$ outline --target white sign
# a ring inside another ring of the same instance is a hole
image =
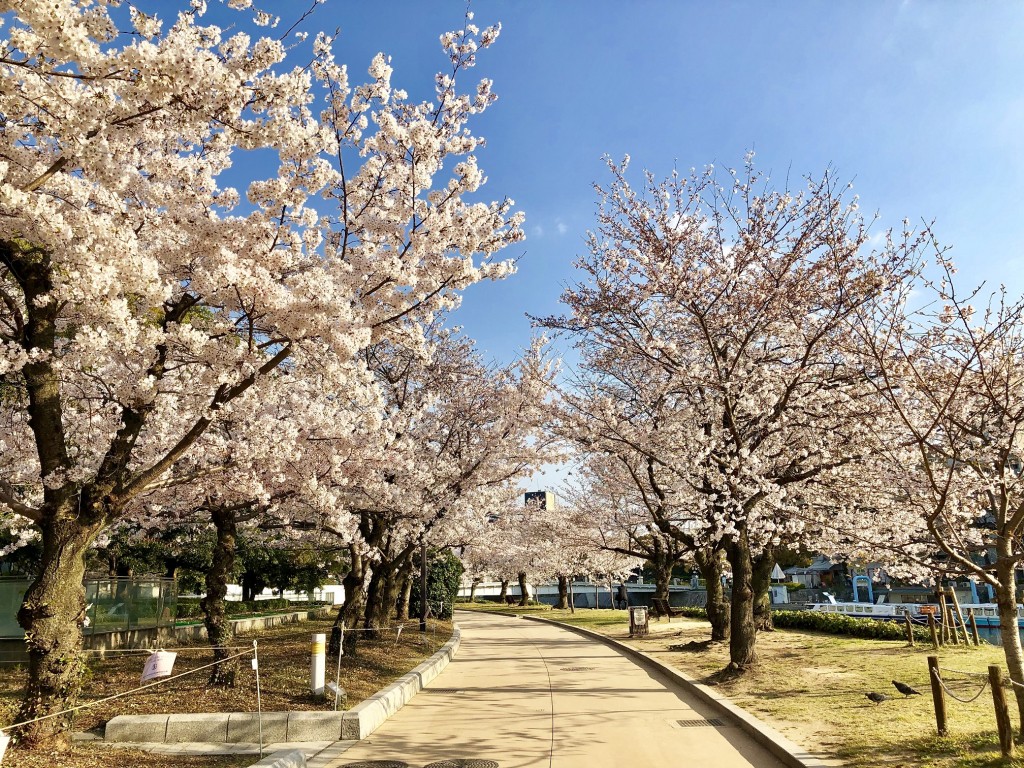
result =
[[[0,731],[0,762],[1,764],[5,752],[11,738],[2,731]]]
[[[151,654],[146,661],[142,675],[141,681],[144,682],[157,678],[170,676],[172,673],[173,665],[177,654],[174,652],[158,651]]]

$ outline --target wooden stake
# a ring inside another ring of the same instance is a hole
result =
[[[934,614],[927,614],[929,627],[934,650],[938,650],[940,646],[940,641],[937,630],[935,617]]]
[[[959,644],[959,640],[956,633],[953,618],[952,610],[946,600],[946,594],[941,589],[939,594],[940,600],[940,609],[942,616],[942,631],[943,639],[947,642],[952,641],[953,644]]]
[[[1001,668],[993,665],[988,667],[989,681],[992,693],[1001,752],[1004,758],[1012,755],[1014,751],[1013,735],[1009,712],[1002,684]]]
[[[948,732],[947,728],[946,707],[944,695],[939,676],[938,660],[938,656],[929,656],[927,660],[936,720],[937,730],[939,736],[946,736]]]
[[[914,647],[915,643],[912,620],[908,612],[907,614],[904,614],[905,618],[906,631],[907,637],[907,641],[909,646]]]
[[[959,621],[960,626],[963,632],[965,645],[970,645],[970,639],[968,636],[967,624],[957,596],[954,588],[950,586],[949,593],[956,611]]]
[[[974,608],[969,609],[969,620],[975,646],[980,646],[980,637],[978,628],[975,617]]]

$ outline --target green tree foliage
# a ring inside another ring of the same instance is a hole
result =
[[[435,617],[447,620],[451,618],[461,579],[464,570],[461,560],[448,549],[438,551],[428,549],[427,597],[430,610]],[[418,570],[412,586],[410,605],[410,615],[419,615],[420,601],[420,583]]]

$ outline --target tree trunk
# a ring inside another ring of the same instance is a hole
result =
[[[351,567],[342,580],[345,597],[344,601],[337,614],[331,633],[329,652],[332,656],[337,656],[343,629],[354,630],[358,627],[362,613],[365,575],[365,564],[362,556],[355,546],[349,546]],[[345,631],[344,636],[344,654],[355,655],[359,633],[355,631]]]
[[[667,605],[670,598],[670,589],[671,577],[675,562],[666,550],[659,544],[660,538],[654,536],[654,554],[648,561],[653,571],[655,579],[655,589],[654,598],[665,600]]]
[[[401,622],[408,622],[410,615],[409,611],[410,605],[411,592],[413,584],[413,577],[411,565],[407,564],[402,570],[400,581],[400,585],[396,615],[397,620]]]
[[[753,565],[747,530],[740,530],[728,545],[729,560],[733,574],[733,581],[731,601],[730,648],[730,661],[727,670],[734,673],[741,673],[756,664],[756,628],[754,616]]]
[[[469,597],[469,602],[471,603],[475,602],[476,596],[476,591],[479,584],[480,580],[474,578],[471,582],[471,587]]]
[[[498,600],[500,603],[504,603],[507,601],[508,593],[509,580],[504,578],[501,582]]]
[[[53,714],[75,706],[86,667],[82,653],[83,625],[86,610],[84,586],[85,554],[102,526],[98,524],[86,526],[79,523],[76,509],[46,515],[41,524],[43,548],[38,574],[26,593],[17,620],[26,633],[25,643],[29,655],[28,682],[17,720],[24,721]],[[57,752],[65,751],[70,748],[71,715],[65,715],[31,724],[16,731],[25,746]]]
[[[558,602],[555,608],[564,610],[569,608],[568,591],[568,578],[563,575],[558,575]]]
[[[1017,703],[1019,721],[1023,730],[1018,737],[1018,742],[1024,741],[1024,690],[1021,686],[1024,682],[1024,655],[1017,620],[1017,593],[1015,581],[1016,560],[1013,556],[1013,545],[1007,536],[998,536],[996,543],[997,558],[996,569],[999,583],[996,588],[996,596],[1000,621],[1000,635],[1009,676],[1016,684],[1011,686]]]
[[[521,607],[526,607],[529,603],[529,597],[527,592],[526,573],[522,571],[517,574],[517,576],[521,594],[519,605]]]
[[[775,565],[774,551],[773,547],[767,547],[762,554],[753,560],[752,585],[754,605],[753,610],[755,626],[758,631],[775,631],[772,621],[770,593],[771,573]]]
[[[722,582],[724,553],[717,549],[694,550],[694,558],[701,575],[705,579],[707,597],[705,609],[707,616],[712,628],[712,641],[724,642],[730,639],[730,615],[731,607],[725,596],[725,592]]]
[[[384,614],[385,586],[385,571],[386,567],[383,563],[379,562],[374,564],[366,589],[363,626],[368,637],[376,635],[378,630],[384,626],[390,613]]]
[[[232,632],[225,608],[225,599],[228,583],[234,567],[237,531],[236,519],[233,511],[216,508],[210,511],[216,534],[211,565],[205,576],[206,594],[200,603],[208,636],[208,640],[213,649],[214,661],[218,663],[212,669],[209,680],[210,686],[233,687],[238,670],[238,660],[224,661],[232,653],[226,648],[232,638]]]

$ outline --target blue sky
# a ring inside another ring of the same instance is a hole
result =
[[[501,21],[502,37],[470,74],[493,79],[500,101],[475,124],[489,144],[479,155],[488,179],[488,197],[512,197],[527,215],[528,239],[508,254],[521,257],[519,273],[508,281],[471,288],[456,318],[490,358],[505,362],[527,343],[531,330],[524,313],[556,313],[562,285],[575,280],[571,264],[595,215],[593,182],[606,180],[601,155],[632,155],[634,169],[649,168],[660,175],[677,166],[739,165],[747,148],[757,151],[757,165],[780,180],[833,166],[841,178],[853,181],[864,211],[882,213],[882,226],[933,218],[940,241],[952,246],[964,282],[1004,282],[1016,293],[1024,291],[1023,217],[1018,211],[1024,196],[1024,44],[1024,3],[908,2],[681,2],[677,0],[480,0],[472,7],[481,26]],[[395,85],[426,97],[434,70],[443,65],[437,36],[460,26],[465,5],[454,0],[392,0],[375,3],[328,0],[311,22],[315,28],[341,28],[337,57],[361,75],[375,51],[391,54]]]

